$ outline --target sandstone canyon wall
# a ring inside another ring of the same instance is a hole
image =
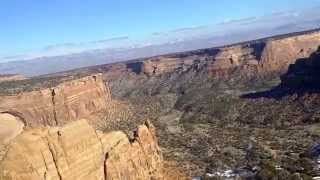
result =
[[[234,168],[234,164],[241,164],[245,158],[246,151],[241,148],[248,145],[245,140],[252,136],[259,137],[259,143],[267,145],[256,145],[256,154],[263,154],[265,146],[269,147],[268,142],[272,141],[276,145],[270,148],[282,154],[281,158],[289,158],[286,153],[292,150],[292,142],[298,146],[294,151],[298,154],[303,152],[314,139],[308,135],[308,128],[298,129],[304,125],[319,121],[318,96],[313,94],[303,96],[305,100],[301,98],[296,100],[297,95],[273,89],[280,84],[279,74],[286,74],[290,65],[300,61],[299,59],[310,56],[320,45],[320,30],[315,31],[299,33],[248,42],[217,48],[206,49],[166,55],[126,62],[87,68],[89,72],[102,72],[109,83],[113,96],[127,99],[141,109],[151,109],[145,113],[156,119],[153,121],[159,130],[158,135],[166,157],[170,157],[178,162],[180,167],[184,167],[184,172],[191,172],[190,175],[198,175],[208,172],[215,172],[217,167],[227,167]],[[311,75],[318,74],[320,66],[313,66],[317,69],[307,73],[302,71],[310,68],[310,59],[306,58],[305,63],[300,63],[290,67],[302,66],[296,73],[289,70],[289,74],[283,77],[292,85],[306,85],[306,81],[313,85],[319,82],[312,79]],[[277,129],[297,129],[297,133],[278,131],[266,131],[269,127]],[[228,150],[231,145],[235,149],[234,153],[224,155],[224,149]],[[243,96],[249,93],[255,95],[249,97]],[[275,159],[276,165],[283,160]],[[255,132],[251,132],[255,128],[262,128]],[[291,163],[289,162],[289,172],[295,172],[290,169]],[[260,137],[270,139],[260,141]],[[190,167],[187,167],[188,162],[192,162]],[[226,138],[218,139],[221,135]],[[233,141],[235,136],[239,140]],[[279,141],[274,137],[281,137]],[[261,161],[258,157],[255,162]]]
[[[267,71],[276,71],[287,72],[289,64],[294,64],[298,59],[302,58],[306,58],[316,51],[320,45],[320,32],[316,30],[316,32],[289,37],[285,38],[275,39],[270,39],[267,43],[262,53],[261,61],[260,65],[260,69]]]
[[[149,58],[140,61],[124,63],[128,66],[117,66],[117,68],[106,70],[109,72],[119,71],[123,72],[126,67],[130,71],[131,71],[148,75],[160,75],[177,70],[181,70],[183,71],[191,67],[196,70],[199,70],[200,65],[204,63],[204,70],[208,71],[211,76],[224,77],[235,73],[241,76],[250,77],[259,75],[263,76],[275,73],[285,73],[289,65],[294,63],[298,59],[308,57],[320,47],[320,34],[319,30],[302,33],[275,37],[231,45],[218,48],[204,49],[160,56]],[[115,67],[117,65],[111,65]]]
[[[320,46],[318,50],[319,51],[314,52],[309,58],[302,58],[298,60],[295,64],[290,64],[288,72],[281,77],[281,83],[280,87],[284,87],[288,89],[291,89],[296,91],[301,90],[313,92],[319,92],[320,86]]]
[[[148,121],[143,125],[139,126],[133,139],[129,139],[123,132],[111,132],[106,134],[96,131],[84,120],[69,123],[63,127],[55,127],[37,128],[29,129],[25,131],[10,143],[8,150],[0,164],[0,179],[5,180],[46,180],[50,179],[65,180],[84,180],[125,179],[130,180],[143,179],[171,179],[166,174],[163,168],[163,162],[162,155],[158,146],[154,128]],[[177,176],[172,179],[180,179]]]
[[[0,96],[0,112],[8,113],[18,117],[28,126],[41,125],[59,125],[69,121],[77,120],[82,118],[86,118],[90,120],[100,118],[99,114],[109,107],[111,99],[109,90],[105,85],[100,74],[97,74],[70,81],[64,82],[54,87],[31,91],[29,92],[24,92],[14,95]]]
[[[231,72],[236,72],[241,75],[250,77],[260,75],[268,75],[274,73],[283,73],[287,71],[289,65],[294,63],[298,59],[308,57],[314,52],[315,52],[320,44],[320,32],[313,32],[315,33],[304,34],[290,37],[274,38],[263,40],[259,40],[247,43],[221,48],[216,55],[212,57],[208,67],[209,72],[215,75],[233,74]]]

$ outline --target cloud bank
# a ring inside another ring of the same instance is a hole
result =
[[[223,45],[240,41],[244,41],[263,37],[292,32],[318,28],[320,27],[320,6],[312,8],[300,11],[288,11],[276,12],[267,15],[254,17],[247,17],[240,19],[228,19],[216,24],[196,26],[178,28],[165,32],[154,32],[144,39],[140,40],[136,40],[132,39],[127,36],[123,36],[87,42],[70,42],[47,46],[40,50],[31,52],[25,54],[10,56],[0,57],[0,62],[31,59],[47,56],[46,57],[70,54],[85,52],[95,50],[101,50],[134,49],[153,46],[165,46],[171,44],[174,50],[188,50],[196,48],[202,48]]]

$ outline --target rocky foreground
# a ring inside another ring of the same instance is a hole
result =
[[[24,85],[24,80],[10,84],[11,88],[3,89],[6,94],[1,96],[0,103],[0,180],[26,180],[57,179],[62,180],[79,179],[179,179],[186,178],[173,163],[164,160],[155,135],[155,127],[148,121],[133,131],[134,127],[144,120],[136,120],[134,124],[130,122],[130,107],[125,103],[112,99],[109,89],[102,80],[100,73],[93,75],[64,80],[60,77],[56,77],[55,81],[50,83],[51,79],[46,80],[49,85],[37,85],[28,90],[18,91],[11,89],[21,89]],[[114,131],[117,124],[121,124],[126,131]],[[78,120],[85,118],[89,120]]]
[[[157,140],[154,133],[154,127],[148,122],[138,128],[133,139],[129,139],[123,132],[111,132],[105,134],[95,130],[84,120],[80,120],[69,124],[63,127],[35,128],[25,131],[10,143],[5,157],[0,164],[0,179],[7,180],[39,180],[43,179],[78,180],[82,179],[86,180],[90,179],[94,180],[113,179],[177,179],[181,178],[177,172],[171,175],[166,172],[163,166],[164,163],[161,152],[157,144]]]

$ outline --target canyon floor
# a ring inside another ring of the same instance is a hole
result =
[[[198,79],[196,74],[194,78],[188,78],[188,83],[182,85],[176,90],[172,90],[172,86],[176,86],[177,82],[186,82],[180,79],[173,79],[171,83],[167,83],[174,75],[162,76],[158,79],[139,77],[134,89],[124,88],[125,94],[117,94],[124,89],[119,89],[122,79],[129,79],[133,77],[122,77],[118,80],[110,80],[111,88],[114,96],[120,99],[125,99],[135,106],[135,113],[152,119],[158,130],[158,137],[166,159],[173,159],[178,162],[179,167],[183,167],[184,171],[190,176],[201,176],[205,174],[214,174],[231,170],[246,171],[248,177],[255,173],[251,168],[260,168],[264,170],[259,173],[267,173],[260,176],[281,176],[304,172],[310,176],[314,176],[313,168],[309,169],[305,167],[315,167],[314,160],[306,158],[300,158],[301,154],[307,152],[310,147],[318,142],[320,126],[319,121],[319,96],[315,94],[306,94],[301,97],[288,95],[281,98],[263,97],[256,98],[242,97],[246,94],[272,89],[281,82],[277,79],[272,79],[250,85],[237,84],[229,81],[225,82],[208,79],[204,82]],[[278,166],[282,168],[283,172],[276,170]],[[181,74],[175,77],[183,78]],[[144,87],[151,87],[150,89]]]
[[[155,58],[150,71],[146,68],[148,64],[141,68],[136,67],[139,63],[133,65],[128,63],[126,68],[132,68],[132,71],[122,71],[120,67],[105,66],[96,67],[86,70],[103,72],[111,90],[112,96],[116,99],[127,101],[133,106],[134,115],[139,116],[135,119],[150,118],[157,128],[158,138],[166,159],[175,160],[188,176],[200,176],[208,178],[216,178],[221,176],[225,178],[240,176],[244,178],[265,179],[309,179],[319,175],[318,163],[316,157],[310,154],[311,149],[318,146],[320,136],[319,132],[320,128],[319,60],[319,50],[302,58],[292,59],[285,71],[275,71],[261,76],[261,72],[253,75],[250,69],[235,68],[221,74],[218,67],[217,74],[213,75],[206,60],[199,60],[194,55],[201,52],[173,55],[175,57],[188,58],[195,59],[194,63],[188,64],[181,63],[172,70],[170,62]],[[289,52],[278,52],[279,60]],[[244,59],[248,58],[246,50]],[[209,50],[203,54],[210,54]],[[214,56],[220,56],[213,52]],[[231,51],[230,54],[236,53]]]

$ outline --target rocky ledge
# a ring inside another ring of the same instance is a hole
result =
[[[7,113],[16,116],[28,126],[47,125],[60,125],[70,121],[84,118],[91,120],[100,119],[99,113],[110,107],[111,97],[109,90],[103,81],[101,74],[96,74],[94,75],[88,76],[77,79],[66,81],[54,86],[47,88],[35,89],[31,91],[24,91],[20,93],[9,95],[0,95],[0,113]]]
[[[176,179],[183,178],[177,173],[169,175],[163,166],[164,162],[157,141],[154,128],[148,121],[143,125],[139,126],[135,132],[133,138],[129,138],[122,132],[112,132],[105,134],[95,130],[88,124],[86,120],[80,120],[68,124],[63,127],[29,128],[12,140],[3,159],[0,163],[0,179],[5,180],[46,180],[50,179],[65,180],[82,180],[94,179],[98,180],[109,179]]]

